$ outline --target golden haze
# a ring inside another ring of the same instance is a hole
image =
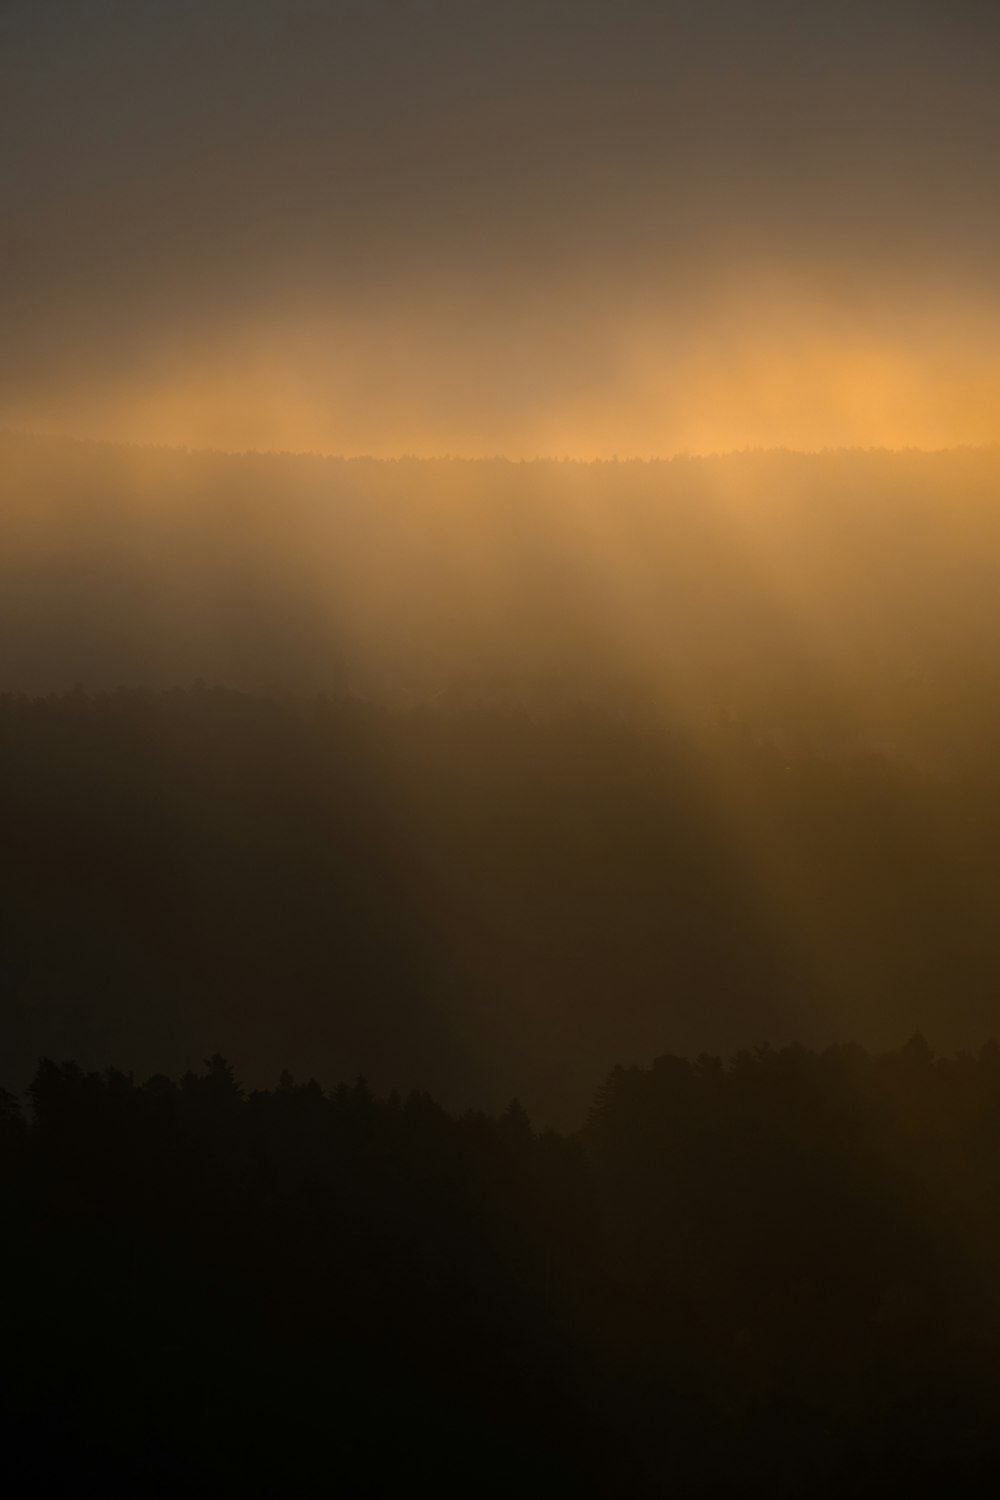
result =
[[[580,286],[556,305],[505,306],[487,316],[475,299],[441,293],[374,311],[273,311],[206,334],[157,335],[127,366],[104,368],[84,351],[6,404],[4,426],[85,437],[226,450],[281,450],[377,456],[648,457],[781,447],[809,451],[840,447],[936,448],[996,442],[1000,407],[1000,342],[994,309],[937,300],[914,289],[896,302],[860,298],[845,303],[765,286],[713,298],[705,293],[686,311],[675,299],[656,310],[646,301],[575,315],[587,292]]]

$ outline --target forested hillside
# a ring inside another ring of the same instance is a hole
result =
[[[138,691],[0,700],[0,795],[5,839],[0,884],[3,927],[3,1082],[22,1087],[41,1052],[75,1056],[85,1064],[180,1072],[223,1043],[249,1082],[268,1080],[276,1060],[333,1077],[366,1071],[378,1087],[428,1085],[447,1103],[497,1106],[515,1092],[546,1122],[576,1119],[607,1066],[672,1050],[728,1050],[753,1039],[895,1043],[919,1025],[941,1046],[967,1046],[992,1029],[1000,983],[1000,796],[992,763],[947,777],[858,750],[786,749],[731,723],[698,740],[648,714],[623,715],[585,702],[563,702],[545,711],[448,699],[403,709],[346,695],[291,702],[199,686],[161,693]]]

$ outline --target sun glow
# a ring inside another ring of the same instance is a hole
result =
[[[810,451],[839,447],[938,447],[995,442],[1000,399],[1000,316],[993,307],[961,305],[916,289],[880,305],[778,288],[766,282],[684,299],[624,301],[579,287],[560,298],[485,313],[470,292],[428,293],[423,310],[414,312],[415,293],[386,308],[349,312],[277,311],[206,334],[159,339],[128,362],[127,374],[110,362],[102,369],[89,357],[23,389],[1,412],[5,425],[82,436],[234,451],[273,450],[373,456],[651,457],[779,447]]]

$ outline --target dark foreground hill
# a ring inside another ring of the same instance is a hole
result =
[[[1000,1477],[1000,1052],[936,1060],[918,1037],[900,1051],[874,1057],[858,1048],[743,1052],[730,1063],[662,1057],[649,1069],[615,1069],[574,1136],[537,1133],[516,1103],[498,1117],[447,1114],[424,1093],[377,1098],[362,1079],[327,1093],[313,1080],[245,1094],[221,1057],[176,1083],[43,1062],[32,1085],[29,1119],[0,1099],[0,1433],[10,1494],[202,1495],[681,1496],[932,1496],[939,1500],[995,1494]]]

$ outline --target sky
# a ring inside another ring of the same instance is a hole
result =
[[[346,454],[642,456],[763,446],[940,446],[996,441],[1000,408],[1000,90],[1000,9],[988,0],[827,0],[206,0],[4,0],[0,7],[0,427],[192,446],[303,449]]]

